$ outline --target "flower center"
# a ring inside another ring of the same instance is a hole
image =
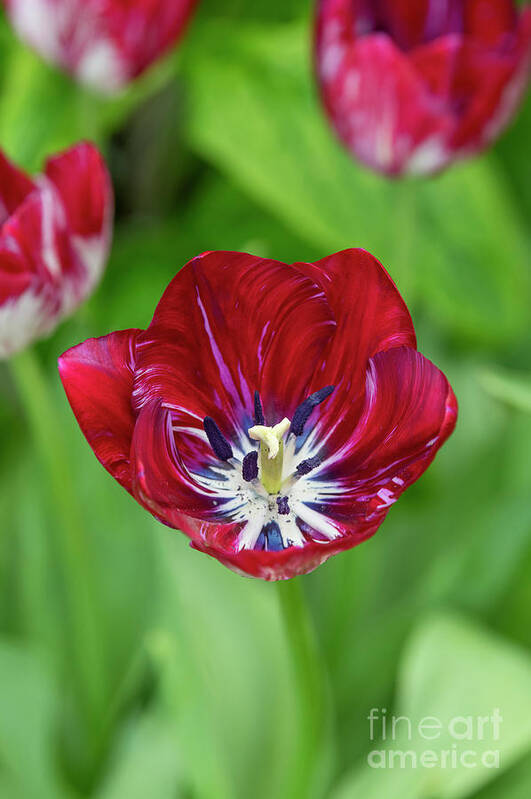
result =
[[[283,438],[290,428],[291,424],[289,418],[285,418],[273,427],[262,425],[256,425],[248,429],[248,434],[251,439],[260,441],[260,468],[259,473],[262,484],[269,494],[275,494],[279,492],[282,484],[284,445]]]
[[[254,425],[247,429],[247,444],[235,430],[236,453],[211,415],[203,419],[203,427],[212,450],[223,465],[214,469],[222,478],[197,476],[209,489],[223,492],[227,516],[232,521],[243,522],[235,545],[239,550],[252,549],[277,552],[292,546],[304,546],[310,527],[321,540],[335,538],[337,534],[335,527],[322,519],[310,505],[317,495],[309,481],[300,479],[321,466],[323,456],[315,436],[308,433],[307,425],[314,410],[332,394],[335,386],[326,386],[309,395],[296,407],[291,420],[286,417],[273,426],[268,425],[258,391],[254,391]],[[248,445],[252,448],[244,455]],[[320,451],[314,454],[316,446]]]
[[[273,426],[267,425],[259,393],[254,393],[254,425],[246,430],[250,442],[259,442],[259,448],[254,447],[244,455],[240,442],[236,455],[213,417],[204,417],[203,424],[205,434],[214,453],[224,464],[221,468],[222,478],[218,484],[234,494],[226,504],[231,506],[231,520],[245,521],[238,536],[237,548],[277,551],[293,546],[303,546],[308,525],[302,515],[311,494],[311,489],[303,484],[297,494],[293,494],[300,480],[322,464],[321,453],[312,455],[312,446],[306,447],[305,428],[315,408],[328,398],[334,390],[334,386],[329,385],[311,394],[296,407],[291,420],[286,417]],[[317,532],[327,538],[335,537],[336,532],[332,525],[321,525]],[[310,518],[315,522],[315,512],[309,508]]]

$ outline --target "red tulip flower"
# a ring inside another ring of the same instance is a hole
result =
[[[49,61],[57,64],[81,81],[105,93],[111,93],[119,90],[136,77],[173,45],[180,37],[197,0],[4,0],[8,15],[19,36]]]
[[[71,313],[92,291],[104,268],[111,240],[113,201],[112,186],[103,159],[95,147],[87,143],[82,143],[48,160],[44,174],[32,179],[0,155],[0,358],[9,356],[52,330],[62,318]]]
[[[87,341],[67,351],[59,360],[61,379],[80,427],[101,463],[135,499],[162,522],[185,533],[195,547],[241,573],[275,581],[311,571],[334,554],[355,546],[374,534],[397,498],[423,473],[454,428],[457,412],[456,398],[444,374],[419,353],[409,312],[387,272],[364,250],[347,250],[314,263],[286,264],[239,253],[209,252],[192,259],[170,283],[147,330],[125,330]]]
[[[319,0],[316,39],[317,73],[326,110],[339,136],[357,158],[371,168],[389,175],[434,173],[458,159],[475,154],[493,142],[513,117],[527,85],[531,58],[531,7],[518,14],[513,0]]]

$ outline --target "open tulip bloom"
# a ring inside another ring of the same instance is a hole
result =
[[[154,61],[166,52],[180,37],[198,0],[3,0],[9,17],[19,36],[50,62],[57,64],[81,81],[104,93],[116,92],[141,73]]]
[[[47,161],[44,174],[32,179],[14,165],[0,152],[0,358],[6,358],[52,330],[90,294],[101,275],[105,265],[112,233],[113,193],[109,175],[103,160],[96,148],[88,143],[81,143]]]
[[[398,497],[423,473],[454,428],[457,412],[456,398],[444,374],[417,351],[415,334],[409,312],[385,269],[368,252],[354,248],[311,263],[286,264],[237,252],[209,252],[192,259],[170,283],[147,330],[125,330],[85,342],[67,351],[59,360],[60,376],[79,425],[102,465],[158,520],[189,535],[193,546],[241,573],[270,580],[283,579],[311,571],[331,556],[356,545],[373,535]]]
[[[340,137],[353,154],[369,167],[390,175],[431,173],[440,170],[455,160],[474,154],[493,142],[512,118],[527,86],[531,56],[531,10],[528,6],[519,14],[512,0],[319,0],[316,39],[317,71],[324,103],[332,123]]]

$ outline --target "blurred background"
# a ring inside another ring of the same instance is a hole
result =
[[[310,7],[308,0],[203,0],[180,47],[116,100],[104,100],[86,91],[21,45],[0,15],[0,146],[26,169],[37,172],[46,156],[84,137],[96,140],[109,162],[117,197],[113,251],[103,281],[91,300],[37,349],[54,405],[34,397],[36,412],[51,422],[45,435],[28,422],[6,365],[0,367],[0,797],[7,799],[225,799],[229,797],[290,797],[290,771],[298,737],[294,681],[273,585],[236,576],[212,559],[192,551],[184,537],[154,522],[102,468],[82,437],[59,384],[55,360],[62,351],[85,338],[123,328],[147,326],[164,287],[186,261],[203,250],[236,249],[289,262],[317,259],[348,246],[366,247],[387,266],[412,311],[421,351],[445,371],[461,403],[457,430],[423,478],[399,501],[374,539],[334,559],[303,580],[325,666],[329,713],[311,796],[375,799],[522,799],[531,795],[531,400],[529,250],[531,199],[531,102],[527,102],[513,126],[492,151],[433,180],[387,182],[356,165],[336,141],[319,107],[313,80]],[[372,707],[410,716],[488,715],[497,706],[503,717],[499,768],[370,769],[366,755],[389,744],[370,741],[368,716]],[[63,483],[49,483],[47,465],[36,453],[35,434],[53,459],[64,446]]]

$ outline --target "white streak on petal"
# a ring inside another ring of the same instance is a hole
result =
[[[9,300],[0,306],[0,358],[7,358],[12,354],[24,348],[33,340],[48,332],[55,325],[57,311],[53,309],[51,301],[40,293],[36,293],[33,289],[29,289],[18,297]]]
[[[320,65],[320,72],[321,76],[324,81],[329,81],[334,79],[337,73],[345,54],[345,48],[337,43],[331,43],[323,49],[323,52]]]
[[[97,283],[103,273],[107,258],[109,244],[105,236],[98,235],[91,237],[83,237],[75,234],[72,238],[73,246],[87,270],[88,282],[88,287],[84,293],[88,294]]]
[[[221,381],[223,385],[236,404],[240,405],[240,396],[232,378],[230,371],[225,362],[221,351],[216,341],[204,306],[198,291],[197,292],[197,301],[202,315],[206,333],[209,339],[211,350],[219,371]]]
[[[173,425],[172,430],[176,433],[180,433],[196,437],[208,443],[208,438],[206,434],[203,429],[192,427],[176,425]],[[164,402],[163,405],[164,408]]]
[[[83,0],[61,0],[55,3],[48,0],[13,0],[9,5],[9,13],[13,26],[21,38],[28,43],[46,59],[59,65],[75,75],[81,81],[105,93],[113,93],[122,88],[129,78],[127,66],[114,43],[103,33],[98,10],[93,3],[88,3]]]
[[[444,141],[441,136],[436,136],[428,139],[421,143],[413,152],[407,163],[406,171],[412,175],[423,175],[430,174],[439,170],[448,162],[450,155]]]
[[[9,13],[13,26],[19,35],[45,57],[54,61],[59,61],[61,54],[58,31],[61,15],[58,9],[53,9],[50,3],[45,0],[18,0],[10,3]]]
[[[102,91],[111,94],[119,91],[128,79],[127,71],[118,51],[111,41],[103,38],[93,42],[86,50],[77,64],[76,73],[81,81]]]
[[[291,507],[294,513],[304,522],[321,534],[330,540],[337,538],[340,533],[330,520],[304,503],[298,501],[292,502]]]
[[[64,228],[65,224],[65,220],[63,206],[55,190],[50,186],[49,181],[45,178],[38,178],[41,190],[40,194],[42,209],[41,227],[42,243],[41,254],[44,262],[51,275],[56,278],[60,278],[62,273],[61,263],[57,252],[55,235],[57,228]]]
[[[382,504],[376,506],[380,509],[390,507],[396,500],[396,498],[391,490],[383,488],[377,492],[377,496],[382,500]]]
[[[263,327],[257,350],[257,354],[260,367],[263,367],[263,364],[265,355],[263,349],[264,340],[270,325],[270,320],[267,320]]]
[[[277,515],[275,519],[279,527],[283,541],[285,547],[292,546],[301,547],[305,545],[306,540],[296,523],[296,515],[291,511],[288,516]]]
[[[267,507],[265,504],[262,508],[252,513],[246,524],[240,533],[238,540],[238,551],[245,549],[253,549],[255,546],[263,526],[264,526],[267,512]]]

